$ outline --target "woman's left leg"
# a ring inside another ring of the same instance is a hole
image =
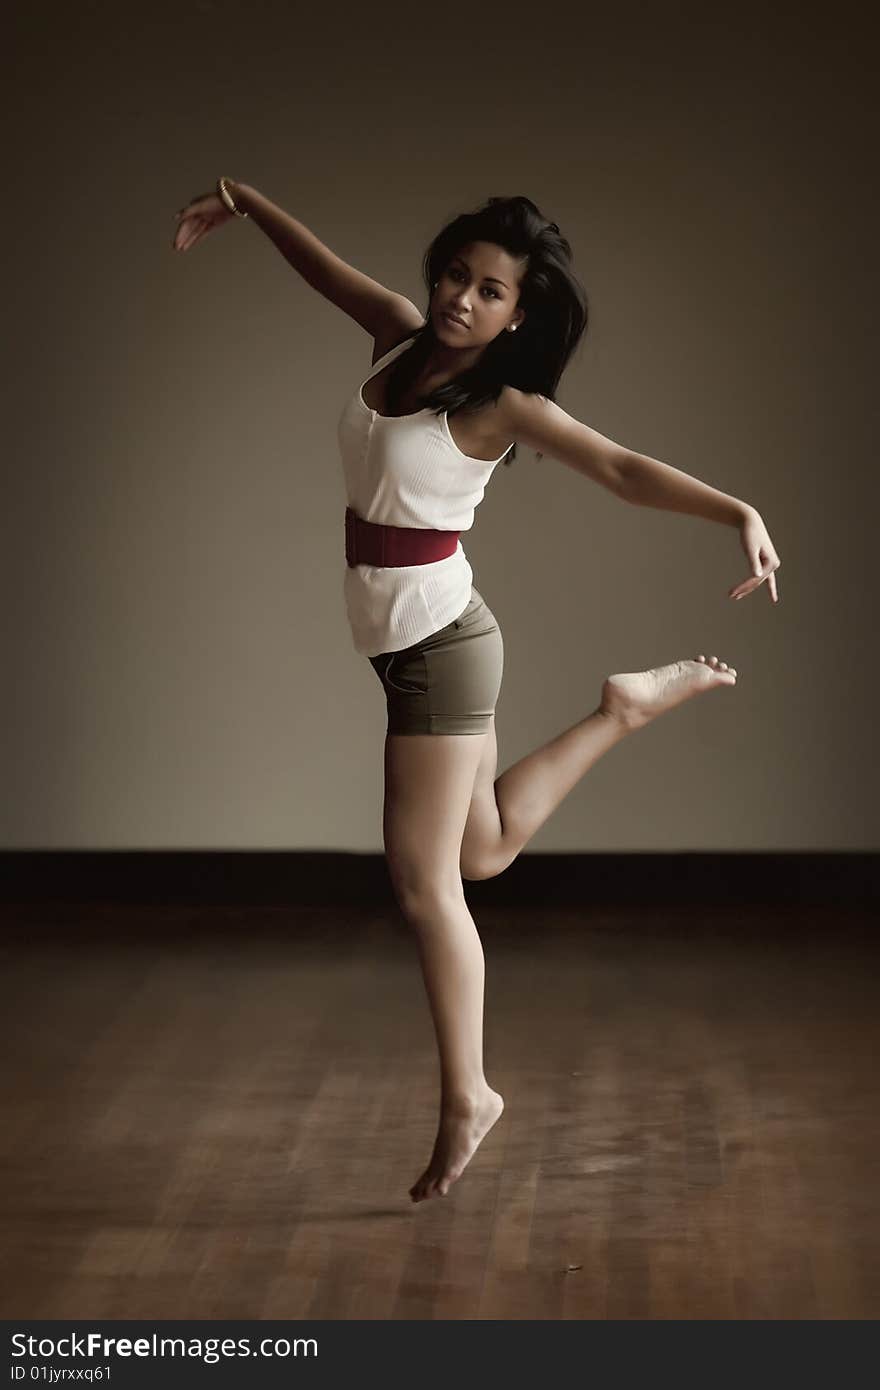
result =
[[[600,703],[593,712],[497,776],[497,746],[493,715],[477,772],[461,847],[460,866],[465,879],[485,879],[501,873],[516,857],[562,801],[597,760],[629,734],[698,693],[736,684],[736,670],[714,656],[698,656],[644,671],[612,675],[604,682]]]

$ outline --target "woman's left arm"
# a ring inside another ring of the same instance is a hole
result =
[[[759,512],[754,507],[654,458],[628,450],[577,420],[544,397],[505,386],[503,403],[510,431],[515,439],[570,466],[606,487],[631,504],[659,508],[700,517],[736,527],[751,570],[749,577],[729,590],[728,597],[738,600],[766,581],[772,602],[779,602],[775,572],[781,563]]]

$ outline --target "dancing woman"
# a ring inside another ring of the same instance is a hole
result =
[[[695,515],[736,528],[751,573],[728,592],[735,601],[765,585],[776,604],[778,556],[758,510],[656,459],[630,451],[571,416],[555,403],[556,387],[587,323],[586,295],[571,266],[571,244],[527,197],[496,198],[450,222],[433,240],[422,262],[429,299],[426,318],[411,301],[346,264],[303,225],[249,185],[221,178],[215,191],[198,196],[178,212],[173,247],[183,252],[234,216],[251,218],[311,286],[356,321],[373,339],[372,372],[345,403],[337,426],[347,492],[344,596],[356,651],[368,657],[386,692],[384,844],[392,884],[403,915],[414,930],[439,1049],[441,1093],[439,1128],[428,1166],[409,1191],[413,1202],[448,1192],[503,1109],[503,1098],[488,1085],[483,1068],[484,955],[461,882],[494,877],[507,867],[591,766],[624,737],[696,694],[736,683],[736,670],[712,654],[606,678],[595,710],[498,776],[494,710],[502,678],[503,646],[499,625],[476,587],[458,536],[469,527],[494,467],[521,444],[563,462],[626,502]]]

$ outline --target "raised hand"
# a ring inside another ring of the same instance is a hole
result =
[[[739,527],[740,539],[752,571],[749,577],[729,591],[729,597],[738,600],[767,581],[767,588],[773,603],[778,602],[778,592],[775,572],[781,563],[762,519],[756,511],[750,511],[745,517]]]
[[[174,250],[187,251],[210,230],[232,219],[234,215],[225,205],[218,194],[214,191],[197,196],[175,214],[178,221],[172,245]]]

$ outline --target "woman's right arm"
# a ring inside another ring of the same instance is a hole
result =
[[[249,185],[228,180],[227,185],[237,207],[246,212],[275,245],[286,259],[313,288],[353,319],[374,338],[379,336],[389,320],[401,317],[411,320],[414,312],[421,321],[420,313],[405,296],[397,294],[342,260],[303,224]]]

